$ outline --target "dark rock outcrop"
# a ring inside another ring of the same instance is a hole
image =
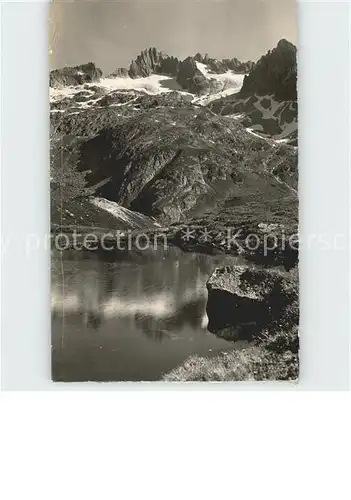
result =
[[[197,67],[195,59],[190,56],[183,61],[179,65],[179,69],[177,77],[177,82],[181,85],[183,89],[187,90],[192,93],[199,94],[203,94],[210,90],[210,83],[203,74]]]
[[[214,59],[212,59],[207,62],[208,69],[213,73],[218,74],[220,74],[225,73],[228,69],[226,65],[221,61]]]
[[[208,63],[210,59],[208,54],[202,55],[202,54],[198,52],[194,57],[194,60],[201,63],[205,64],[209,64]]]
[[[265,328],[276,329],[292,329],[299,323],[298,287],[297,278],[293,275],[276,271],[251,268],[244,266],[217,268],[207,282],[208,295],[207,312],[209,320],[209,330],[229,340],[250,339],[257,337]]]
[[[213,101],[208,105],[213,112],[223,115],[241,115],[237,117],[245,127],[254,127],[256,132],[271,136],[275,136],[279,139],[283,138],[292,145],[297,146],[297,80],[296,47],[286,40],[281,40],[275,49],[263,56],[244,79],[242,88],[238,94],[233,95]]]
[[[296,59],[297,49],[293,44],[284,39],[280,40],[276,48],[270,51],[259,60],[250,73],[245,78],[241,91],[241,95],[250,95],[254,94],[261,95],[274,95],[277,100],[282,101],[297,100],[297,63]]]
[[[132,78],[146,77],[155,74],[160,74],[170,76],[176,76],[178,70],[179,62],[177,58],[167,55],[164,51],[159,52],[156,48],[152,47],[141,52],[136,59],[132,61],[129,70],[129,76]]]
[[[94,63],[90,62],[85,64],[73,67],[64,67],[66,68],[52,70],[50,73],[50,87],[75,86],[99,81],[103,74],[100,68],[96,67]]]

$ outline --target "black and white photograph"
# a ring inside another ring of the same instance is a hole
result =
[[[52,380],[56,382],[189,382],[298,381],[299,374],[298,157],[297,4],[295,0],[151,1],[84,1],[54,2],[50,7],[50,129]]]
[[[0,231],[0,442],[1,498],[58,499],[192,499],[287,500],[309,498],[344,500],[349,490],[350,404],[350,81],[351,0],[0,0],[0,168],[1,172]]]

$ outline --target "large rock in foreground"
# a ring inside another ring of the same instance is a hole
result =
[[[163,376],[164,381],[248,381],[279,380],[292,381],[298,379],[299,369],[298,308],[297,276],[270,270],[249,268],[245,266],[217,268],[207,282],[209,296],[207,310],[209,321],[209,329],[228,340],[241,340],[245,338],[239,328],[243,325],[256,324],[256,330],[251,328],[251,333],[257,333],[252,340],[247,334],[246,339],[253,341],[250,345],[220,353],[219,355],[205,357],[191,356],[180,366]]]
[[[297,277],[277,271],[251,268],[244,266],[217,268],[207,282],[208,295],[207,312],[209,320],[209,330],[229,340],[249,339],[268,327],[285,328],[293,328],[298,322],[299,317],[298,298],[298,290]]]

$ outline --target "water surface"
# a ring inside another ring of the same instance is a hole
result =
[[[175,247],[157,252],[131,252],[101,253],[75,250],[53,253],[52,260],[52,372],[54,381],[151,381],[160,380],[163,374],[179,365],[190,355],[196,353],[202,356],[211,356],[223,351],[233,348],[233,344],[218,338],[207,330],[206,302],[207,296],[205,283],[216,266],[237,264],[237,258],[228,256],[209,256],[192,253],[185,253]]]

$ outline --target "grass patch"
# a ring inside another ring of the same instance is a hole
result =
[[[180,382],[201,381],[209,382],[250,381],[263,381],[267,380],[276,381],[292,381],[298,379],[298,356],[289,351],[279,354],[272,352],[265,348],[257,346],[251,346],[241,350],[235,350],[228,353],[224,353],[212,358],[207,358],[196,356],[192,356],[186,360],[184,364],[174,369],[163,377],[164,381]]]

